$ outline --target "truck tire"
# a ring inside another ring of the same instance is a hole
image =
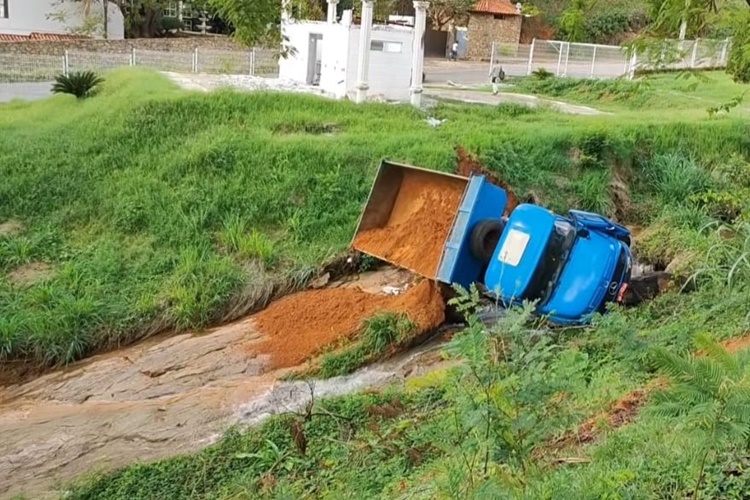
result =
[[[470,238],[470,250],[473,256],[484,265],[489,263],[501,236],[504,226],[503,221],[497,220],[484,220],[477,223],[472,231]]]

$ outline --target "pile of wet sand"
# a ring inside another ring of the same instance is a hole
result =
[[[466,185],[465,181],[450,177],[437,177],[433,174],[416,171],[405,174],[389,220],[386,226],[363,231],[357,235],[353,244],[356,249],[377,256],[422,275],[433,278],[436,276],[444,244],[450,233]]]
[[[361,328],[363,321],[378,312],[405,313],[417,326],[419,332],[426,332],[439,326],[445,320],[445,305],[438,286],[435,282],[424,280],[401,295],[391,296],[371,294],[355,288],[339,288],[305,291],[285,297],[273,303],[254,317],[258,329],[267,337],[258,349],[270,355],[273,368],[283,368],[296,366],[313,356],[322,348],[341,339],[352,338]]]

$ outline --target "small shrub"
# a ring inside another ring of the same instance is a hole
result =
[[[74,95],[79,99],[84,99],[95,95],[99,86],[104,80],[93,72],[89,71],[74,72],[67,75],[63,74],[57,76],[52,88],[52,92],[57,94],[61,93]]]
[[[166,16],[161,18],[161,23],[160,23],[162,31],[167,32],[173,32],[181,30],[185,27],[183,22],[179,18],[171,16]]]
[[[741,9],[736,12],[732,19],[732,46],[727,63],[726,69],[728,74],[732,75],[735,82],[742,83],[750,83],[750,30],[746,29],[750,21],[750,13],[745,9]]]
[[[540,67],[532,73],[537,80],[546,80],[549,78],[554,77],[554,74],[546,69],[542,67]]]
[[[706,210],[711,217],[727,222],[731,222],[739,218],[743,213],[748,205],[747,196],[750,195],[750,190],[746,189],[742,190],[727,190],[717,191],[711,190],[691,196],[690,200]]]

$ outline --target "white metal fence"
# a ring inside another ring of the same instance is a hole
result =
[[[69,51],[60,56],[48,55],[0,54],[0,83],[51,82],[58,74],[86,70],[99,72],[129,66],[149,67],[157,70],[183,73],[246,74],[257,76],[270,77],[278,77],[278,50],[254,48],[248,51],[225,51],[196,49],[191,52],[171,52],[134,49],[127,53]]]
[[[630,79],[634,77],[636,70],[661,69],[715,68],[725,67],[731,42],[727,40],[703,40],[685,41],[667,40],[663,42],[658,50],[640,54],[634,51],[630,56],[626,47],[547,40],[533,40],[531,44],[493,43],[490,61],[490,70],[497,64],[501,65],[508,76],[527,76],[540,69],[548,71],[557,76],[584,78],[614,78],[625,76]]]

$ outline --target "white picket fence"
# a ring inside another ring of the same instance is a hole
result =
[[[274,77],[278,75],[278,50],[254,48],[247,51],[226,51],[199,49],[189,52],[174,52],[134,49],[127,53],[67,51],[61,56],[51,55],[0,54],[0,83],[51,82],[59,74],[87,70],[99,72],[129,66],[149,67],[158,70],[185,73],[242,74],[267,77]]]
[[[635,52],[629,55],[626,47],[548,40],[534,40],[530,44],[493,43],[490,61],[490,70],[497,64],[501,65],[508,76],[527,76],[538,70],[543,69],[561,77],[594,78],[598,79],[625,77],[633,79],[637,70],[662,69],[725,68],[731,44],[731,40],[694,40],[686,41],[666,40],[659,54],[639,54]]]

